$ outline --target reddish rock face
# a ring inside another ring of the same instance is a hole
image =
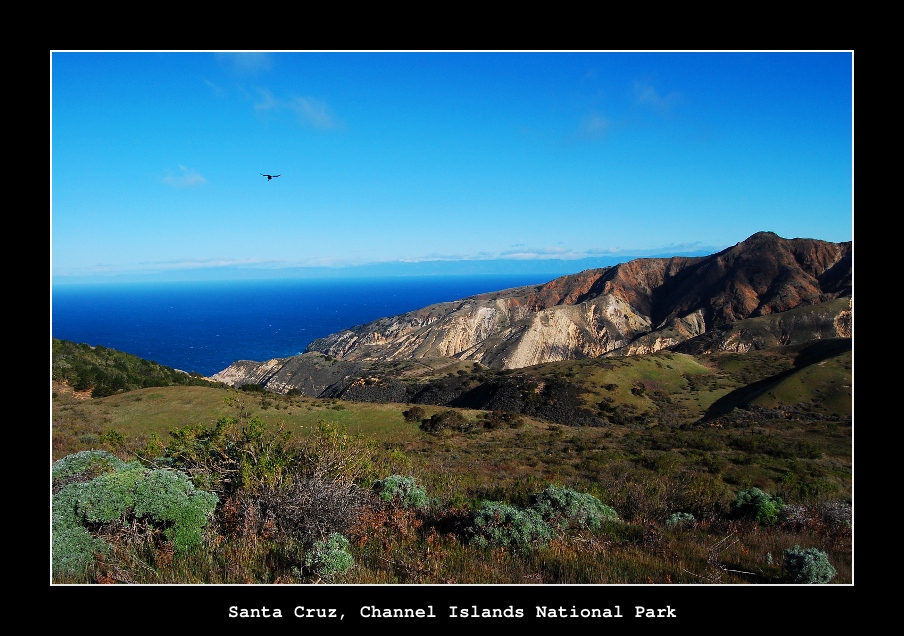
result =
[[[770,232],[761,232],[732,247],[707,257],[655,259],[638,259],[612,267],[588,270],[552,280],[544,285],[517,288],[436,305],[334,334],[311,344],[307,350],[349,360],[399,360],[441,356],[472,360],[497,368],[516,368],[556,360],[651,352],[671,346],[741,320],[787,312],[799,307],[822,304],[852,294],[852,242],[834,243],[810,239],[784,239]],[[827,318],[832,332],[841,334],[851,318],[834,315]]]

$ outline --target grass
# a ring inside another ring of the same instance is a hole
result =
[[[852,439],[850,422],[763,415],[752,421],[723,421],[717,426],[632,426],[570,427],[525,417],[520,427],[427,433],[401,415],[410,405],[363,403],[239,391],[223,387],[178,386],[146,388],[97,399],[80,399],[61,385],[54,390],[51,434],[54,460],[84,449],[105,448],[128,460],[140,454],[154,436],[165,444],[172,429],[199,424],[210,426],[222,415],[256,416],[270,428],[282,427],[299,440],[310,439],[320,423],[329,422],[372,445],[374,475],[405,474],[414,476],[437,505],[428,513],[395,510],[359,523],[352,538],[356,567],[330,582],[360,584],[471,583],[620,584],[756,584],[781,582],[781,553],[793,544],[825,548],[838,572],[832,584],[852,583],[853,552],[851,534],[814,525],[806,528],[764,527],[727,519],[728,505],[740,489],[755,486],[791,502],[816,508],[824,502],[852,499]],[[232,533],[219,523],[211,528],[204,547],[187,554],[172,554],[159,546],[125,546],[96,564],[86,578],[70,582],[197,583],[314,583],[297,569],[303,546],[257,534]],[[470,546],[461,531],[469,512],[482,500],[498,500],[525,507],[532,495],[551,483],[590,493],[617,510],[623,522],[609,525],[601,531],[563,538],[527,554]],[[670,354],[635,363],[614,362],[604,371],[587,363],[559,363],[543,372],[582,375],[588,384],[627,386],[643,377],[649,394],[676,387],[677,377],[711,378],[718,373],[687,356]],[[699,522],[687,528],[667,528],[665,518],[677,510],[691,512]],[[711,379],[703,393],[720,394],[731,377]],[[484,411],[461,410],[470,421],[480,422]],[[446,408],[424,404],[425,418]],[[599,395],[614,393],[601,387]]]

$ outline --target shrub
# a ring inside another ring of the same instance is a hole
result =
[[[136,462],[125,463],[101,452],[89,451],[61,459],[53,468],[54,481],[69,481],[52,498],[52,569],[55,574],[79,576],[84,573],[93,561],[94,554],[107,552],[112,546],[94,534],[110,523],[127,530],[135,520],[143,520],[160,530],[178,552],[202,543],[202,532],[218,502],[217,495],[195,489],[188,476],[177,471],[145,469]],[[92,476],[86,481],[78,481],[78,474]]]
[[[508,547],[521,551],[525,551],[546,545],[554,535],[549,525],[536,510],[519,508],[495,501],[483,501],[474,519],[473,524],[469,531],[471,535],[470,543],[480,547]]]
[[[829,563],[827,553],[816,548],[801,549],[797,544],[795,546],[784,551],[783,565],[786,578],[792,583],[817,584],[826,584],[837,574],[835,568]]]
[[[81,576],[93,561],[95,554],[103,554],[109,550],[110,545],[89,532],[79,511],[79,497],[85,489],[84,485],[102,476],[123,470],[130,465],[105,450],[85,450],[65,457],[52,464],[52,571],[56,574]]]
[[[318,575],[324,577],[329,577],[346,572],[354,566],[354,558],[348,551],[350,543],[344,536],[338,533],[333,533],[324,541],[315,542],[312,549],[306,554],[304,563]]]
[[[447,428],[463,432],[471,430],[473,423],[463,416],[460,412],[451,409],[436,413],[429,418],[422,421],[420,428],[425,431],[431,433],[437,433]]]
[[[514,413],[502,411],[493,411],[484,416],[483,426],[487,429],[512,428],[522,428],[525,424],[524,418],[519,415]]]
[[[824,502],[820,508],[820,515],[823,522],[827,527],[833,530],[848,530],[852,528],[852,508],[850,502],[838,501],[832,502]]]
[[[83,524],[77,512],[78,496],[81,484],[75,483],[66,486],[53,496],[52,505],[52,571],[54,575],[82,576],[93,561],[95,554],[104,554],[112,547],[104,541],[92,535]]]
[[[777,522],[784,503],[781,498],[770,496],[758,488],[752,488],[739,492],[736,499],[732,504],[732,513],[737,518],[743,518],[752,519],[767,525],[773,525]]]
[[[123,469],[126,463],[108,451],[102,450],[87,450],[69,455],[55,462],[52,466],[52,483],[56,490],[69,483],[89,481],[102,473],[119,471]]]
[[[413,477],[407,477],[399,475],[392,475],[384,479],[374,482],[373,488],[377,493],[381,500],[389,502],[396,500],[400,501],[404,508],[409,506],[420,508],[428,504],[428,498],[425,489],[415,485],[415,481]]]
[[[307,436],[299,451],[297,470],[303,474],[347,482],[354,481],[360,483],[363,479],[373,480],[375,444],[360,434],[350,435],[345,427],[330,421],[320,420],[317,425],[317,429]]]
[[[161,469],[149,471],[142,479],[136,481],[134,493],[135,500],[134,515],[139,518],[147,518],[153,522],[167,526],[165,532],[167,538],[171,540],[176,551],[183,551],[200,544],[202,540],[202,531],[215,509],[219,499],[215,493],[200,490],[196,490],[188,476],[181,472]]]
[[[666,520],[666,525],[670,527],[676,527],[693,524],[696,520],[692,514],[684,512],[673,512]]]
[[[79,492],[77,504],[78,513],[85,521],[93,523],[109,523],[121,518],[134,508],[136,484],[144,478],[146,472],[144,468],[139,467],[112,473],[105,473],[82,485]]]
[[[279,481],[297,459],[297,451],[290,443],[291,434],[281,429],[274,432],[268,431],[264,422],[257,417],[251,417],[240,426],[237,418],[223,416],[218,419],[212,429],[199,424],[169,431],[171,439],[164,452],[164,457],[158,461],[193,476],[198,487],[229,493],[245,488],[252,489],[260,484],[273,484]]]
[[[299,475],[275,485],[262,484],[252,491],[243,491],[230,498],[228,508],[230,515],[224,520],[238,532],[247,532],[254,536],[273,536],[287,543],[295,539],[308,546],[330,534],[346,532],[356,523],[368,505],[368,493],[350,481],[331,477],[321,474]]]
[[[599,530],[604,522],[617,520],[618,516],[615,510],[599,501],[596,497],[587,493],[580,493],[568,488],[549,486],[540,493],[531,495],[531,508],[540,514],[543,519],[551,525],[563,530],[569,528],[588,528],[592,530]]]
[[[402,412],[405,421],[410,422],[419,422],[424,419],[426,415],[426,411],[422,407],[418,406],[413,406],[409,409]]]

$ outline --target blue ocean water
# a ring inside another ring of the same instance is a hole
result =
[[[263,361],[300,354],[311,341],[356,325],[418,309],[434,303],[461,299],[475,294],[548,282],[555,275],[522,274],[514,275],[448,276],[185,282],[53,286],[51,302],[51,337],[115,349],[168,366],[210,377],[238,360]]]

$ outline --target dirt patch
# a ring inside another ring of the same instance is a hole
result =
[[[91,390],[81,391],[77,391],[64,382],[52,381],[52,392],[55,394],[72,399],[79,400],[79,401],[91,399]]]

